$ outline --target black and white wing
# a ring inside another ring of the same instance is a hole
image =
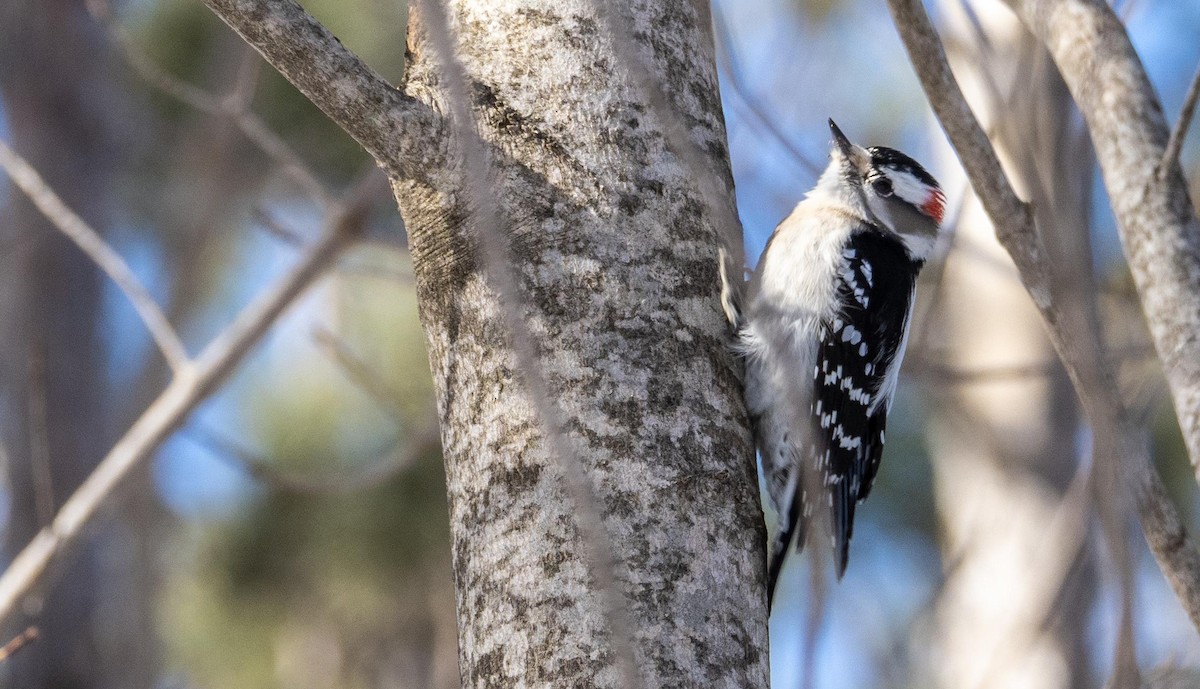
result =
[[[842,576],[846,567],[856,504],[867,497],[878,469],[883,448],[886,420],[905,348],[915,283],[922,263],[912,260],[899,240],[867,225],[853,232],[843,248],[836,290],[840,310],[823,325],[814,371],[813,421],[817,441],[812,449],[831,509],[832,538],[838,575]]]

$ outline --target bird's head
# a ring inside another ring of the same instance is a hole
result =
[[[823,183],[836,184],[848,188],[861,204],[871,220],[881,228],[898,235],[914,258],[925,259],[932,249],[943,217],[946,201],[944,193],[937,182],[921,165],[900,151],[885,147],[864,148],[853,144],[833,121],[828,120],[834,139],[830,165],[822,179]]]

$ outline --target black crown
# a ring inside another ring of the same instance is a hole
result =
[[[876,146],[866,149],[871,157],[872,167],[886,167],[909,173],[930,187],[941,188],[935,179],[918,163],[910,157],[899,151],[891,148],[880,146]]]

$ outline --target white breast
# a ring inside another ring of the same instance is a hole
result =
[[[836,304],[836,272],[841,262],[841,251],[853,228],[866,222],[843,206],[821,198],[810,197],[801,202],[777,228],[767,250],[760,260],[749,301],[748,315],[747,354],[765,353],[765,348],[785,347],[784,356],[790,346],[792,357],[787,366],[794,376],[794,358],[815,355],[816,333],[821,321],[832,319]]]
[[[760,418],[760,440],[767,447],[781,447],[783,435],[801,432],[808,418],[821,322],[832,320],[836,310],[836,272],[841,262],[841,253],[852,229],[866,221],[842,205],[818,195],[802,201],[777,229],[766,252],[760,261],[747,308],[747,324],[741,335],[740,347],[746,356],[745,397],[749,413]],[[763,455],[763,469],[769,484],[774,473],[785,472],[778,480],[787,481],[794,479],[788,457]],[[767,491],[773,502],[791,496],[791,491]]]

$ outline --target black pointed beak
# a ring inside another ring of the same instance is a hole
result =
[[[844,157],[850,159],[853,149],[853,145],[831,118],[828,122],[835,142]]]

